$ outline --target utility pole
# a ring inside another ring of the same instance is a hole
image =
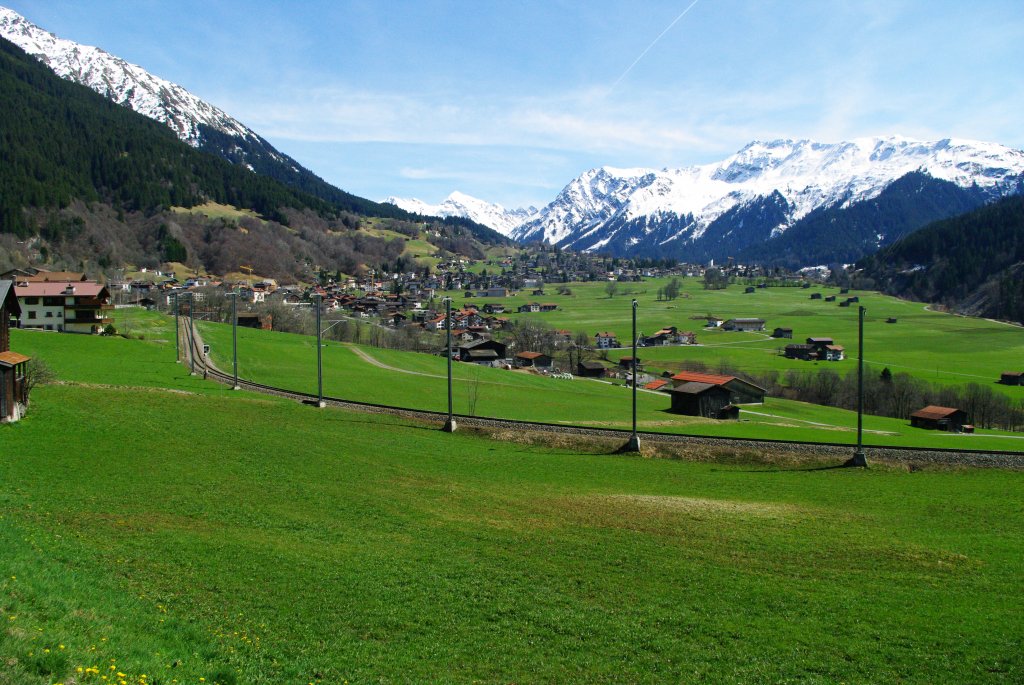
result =
[[[193,292],[189,292],[189,334],[190,370],[191,375],[195,375],[195,352],[194,319],[194,306],[195,298]]]
[[[637,321],[636,323],[638,303],[635,298],[632,302],[632,356],[631,363],[632,385],[632,431],[630,439],[622,449],[623,452],[640,452],[640,444],[637,429]]]
[[[237,304],[238,292],[227,293],[232,302],[232,331],[233,353],[233,367],[234,377],[233,390],[241,389],[238,383],[238,365],[237,342]]]
[[[450,433],[455,431],[457,427],[453,414],[452,366],[451,305],[452,300],[450,296],[446,296],[444,300],[446,307],[446,319],[445,323],[447,335],[447,350],[446,354],[447,358],[447,382],[448,404],[448,418],[442,430]]]
[[[322,342],[321,320],[322,296],[317,293],[314,297],[316,309],[316,326],[317,368],[318,390],[318,407],[324,407],[325,403],[323,399],[322,368]]]
[[[179,327],[178,293],[176,292],[172,294],[173,300],[173,306],[175,325],[175,341],[176,363],[180,361],[180,345],[179,340],[180,336]]]
[[[864,357],[863,353],[864,333],[864,318],[866,310],[864,306],[859,306],[858,347],[858,392],[857,415],[857,447],[853,457],[846,462],[847,466],[867,467],[866,455],[863,448],[862,432],[863,428],[863,405],[864,401],[863,372]]]

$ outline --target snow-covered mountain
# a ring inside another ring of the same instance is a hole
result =
[[[203,125],[235,137],[257,139],[256,134],[223,111],[207,103],[178,85],[153,75],[139,67],[96,47],[83,45],[61,38],[33,24],[12,10],[0,6],[0,34],[46,64],[62,78],[87,86],[111,100],[167,125],[183,140],[195,147],[200,147]]]
[[[507,210],[500,204],[490,203],[457,191],[452,193],[440,204],[432,205],[414,198],[387,197],[383,202],[395,205],[407,211],[426,216],[451,217],[462,217],[491,228],[507,237],[520,225],[536,216],[537,212],[536,208]]]
[[[393,209],[357,197],[335,187],[278,150],[249,128],[220,109],[204,101],[182,87],[96,47],[82,45],[59,37],[33,24],[12,10],[0,6],[0,34],[48,66],[61,77],[88,87],[110,100],[167,125],[182,140],[193,146],[330,202],[349,210],[372,215],[388,215]]]
[[[680,169],[618,169],[607,167],[591,170],[571,182],[552,203],[512,232],[511,237],[520,241],[540,240],[578,250],[688,258],[734,255],[749,247],[783,236],[787,231],[828,211],[843,211],[876,201],[898,180],[910,177],[934,180],[919,187],[920,201],[941,218],[944,210],[933,206],[932,193],[959,190],[968,195],[950,203],[951,212],[965,203],[974,206],[1003,195],[1021,192],[1024,152],[996,144],[956,139],[926,142],[896,136],[827,144],[803,140],[755,141],[722,162]],[[884,222],[877,229],[875,248],[898,237],[887,233]]]

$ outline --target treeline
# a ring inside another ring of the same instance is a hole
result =
[[[960,216],[935,223],[857,263],[856,287],[877,288],[891,294],[923,301],[941,303],[951,307],[990,317],[1024,322],[1024,282],[1020,268],[1024,261],[1024,197],[1017,195]]]
[[[911,413],[930,405],[957,408],[967,412],[969,422],[979,427],[1018,431],[1024,429],[1024,401],[1013,399],[983,384],[971,383],[960,386],[933,384],[906,373],[891,373],[887,367],[879,373],[866,373],[864,379],[864,411],[868,414],[908,420]],[[851,410],[857,410],[858,392],[857,374],[853,371],[843,376],[830,369],[777,371],[771,370],[759,373],[743,372],[724,361],[713,369],[698,361],[684,362],[683,367],[691,371],[719,373],[738,377],[760,386],[771,396]]]

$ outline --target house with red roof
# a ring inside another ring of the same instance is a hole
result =
[[[721,388],[728,391],[729,403],[736,404],[763,403],[767,390],[750,382],[734,376],[683,371],[671,377],[674,382],[673,392],[684,384],[691,383],[705,384]]]
[[[517,368],[522,368],[549,369],[552,365],[552,358],[548,355],[539,352],[525,351],[516,354],[514,358],[514,363]]]
[[[21,310],[19,322],[20,327],[46,330],[92,334],[99,333],[114,320],[107,316],[112,308],[109,292],[104,285],[90,281],[78,281],[70,282],[22,281],[16,283],[14,288]]]
[[[967,413],[957,408],[953,408],[929,405],[911,414],[910,418],[912,427],[956,432],[960,432],[968,419]]]

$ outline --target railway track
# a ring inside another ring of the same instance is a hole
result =
[[[641,442],[727,452],[796,453],[836,459],[841,463],[853,455],[853,446],[842,443],[807,442],[765,439],[709,437],[709,436],[638,431]],[[916,465],[935,464],[1024,469],[1024,452],[987,450],[980,451],[937,448],[891,447],[864,444],[867,459]],[[459,426],[486,430],[546,433],[621,441],[624,446],[632,434],[630,430],[591,427],[462,415],[455,414],[454,418]],[[391,415],[443,426],[448,419],[448,413],[355,401],[342,398],[323,396],[324,405],[348,410]],[[187,340],[183,347],[184,363],[194,365],[196,373],[202,373],[205,378],[229,385],[235,385],[235,376],[223,372],[196,350],[203,350],[202,340],[197,331],[191,330],[187,318],[182,331]],[[321,398],[315,394],[281,388],[239,378],[237,388],[286,398],[312,405],[318,404]]]

